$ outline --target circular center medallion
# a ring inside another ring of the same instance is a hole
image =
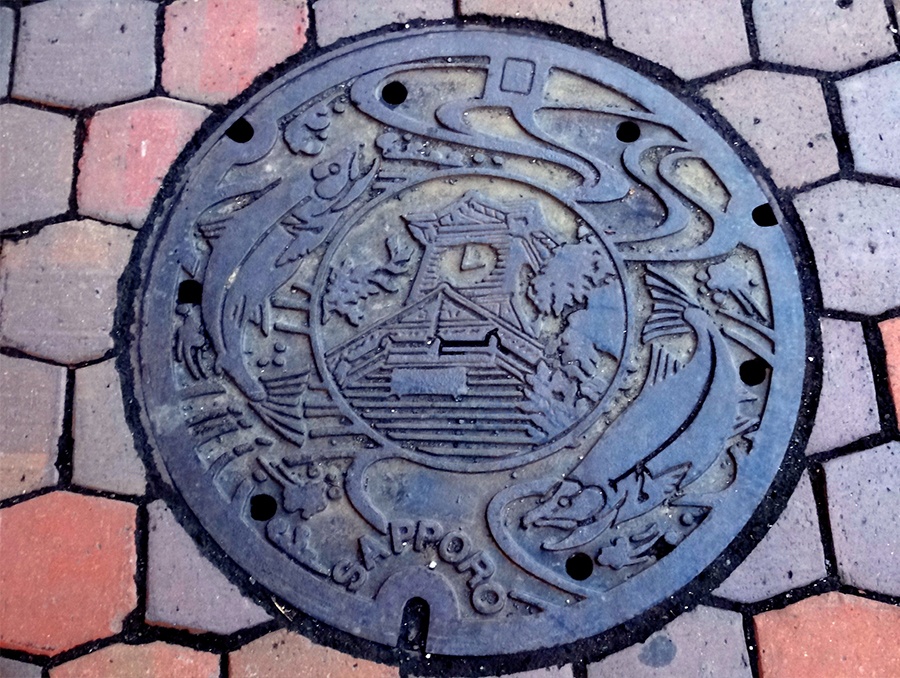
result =
[[[595,636],[661,606],[678,592],[722,580],[728,548],[739,534],[747,534],[795,439],[809,343],[792,235],[762,183],[699,114],[646,78],[591,51],[505,30],[441,28],[355,44],[299,66],[243,101],[173,173],[150,221],[133,306],[131,369],[140,427],[185,505],[226,554],[279,600],[352,635],[394,647],[406,603],[419,597],[428,605],[427,652],[473,656],[537,650]]]

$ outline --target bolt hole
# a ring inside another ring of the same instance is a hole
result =
[[[566,572],[571,578],[577,581],[583,581],[587,579],[591,576],[594,567],[592,558],[585,553],[575,553],[568,558],[566,562]]]
[[[842,9],[846,9],[852,6],[854,0],[836,0],[835,3],[837,7]]]
[[[770,204],[762,204],[753,209],[752,214],[753,221],[760,226],[769,227],[778,225],[778,221]]]
[[[177,295],[177,304],[186,304],[197,305],[201,304],[202,298],[202,284],[195,280],[185,280],[179,284]]]
[[[629,121],[625,121],[618,125],[616,135],[618,140],[627,143],[631,143],[639,139],[641,132],[640,127],[635,122]]]
[[[226,132],[226,134],[231,140],[241,144],[249,142],[253,138],[254,132],[253,126],[244,118],[240,118],[231,125]]]
[[[251,497],[250,504],[250,514],[253,519],[259,521],[266,521],[274,517],[277,511],[277,503],[274,497],[268,494],[259,494]]]
[[[393,81],[384,85],[381,91],[382,100],[387,104],[391,106],[396,106],[401,104],[407,99],[408,91],[405,85],[398,81]]]
[[[761,384],[766,378],[767,372],[770,368],[769,364],[761,358],[757,357],[743,362],[739,369],[740,373],[740,377],[743,383],[749,386],[755,386]]]

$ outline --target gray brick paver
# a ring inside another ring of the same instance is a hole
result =
[[[68,211],[72,185],[76,121],[65,116],[16,104],[0,104],[0,232],[37,220],[48,218]]]
[[[826,576],[824,553],[820,537],[819,524],[811,484],[808,476],[804,475],[782,514],[760,543],[717,590],[716,594],[734,601],[749,603],[759,601],[811,583]]]
[[[129,99],[146,94],[153,88],[156,70],[154,32],[156,5],[148,0],[49,0],[22,8],[13,87],[13,96],[62,106],[83,107]]]
[[[754,0],[752,9],[761,59],[794,66],[835,71],[861,66],[870,61],[894,55],[897,50],[888,22],[888,17],[884,0],[854,0],[845,4],[832,1],[812,2],[808,0]]]
[[[844,583],[870,591],[900,597],[900,534],[897,529],[897,520],[900,515],[900,443],[892,442],[879,447],[832,460],[825,464],[829,511],[840,577]]]
[[[897,238],[900,227],[896,217],[900,210],[900,188],[842,180],[818,187],[795,197],[794,202],[814,252],[825,308],[874,315],[900,306],[900,287],[896,283],[898,271]]]
[[[861,172],[900,179],[900,78],[900,62],[895,62],[840,80],[837,84],[844,121],[849,137],[855,169]]]

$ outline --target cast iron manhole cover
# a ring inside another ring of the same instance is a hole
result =
[[[593,636],[642,614],[689,584],[727,549],[764,499],[790,447],[803,394],[807,347],[800,282],[787,231],[777,224],[777,207],[735,152],[693,109],[642,76],[595,53],[531,36],[486,29],[445,28],[362,43],[297,67],[249,99],[208,137],[170,182],[167,200],[159,205],[143,255],[132,346],[133,381],[147,437],[187,505],[213,539],[240,567],[283,601],[351,635],[394,646],[406,602],[421,597],[430,610],[427,650],[446,655],[489,655],[539,649]]]

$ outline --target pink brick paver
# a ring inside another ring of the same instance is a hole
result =
[[[62,426],[66,373],[65,369],[24,359],[19,359],[0,355],[0,499],[5,499],[53,484],[57,479],[56,461],[59,437],[62,432]]]
[[[760,678],[896,678],[900,673],[900,644],[896,643],[900,630],[900,608],[840,593],[829,593],[801,601],[783,609],[763,613],[754,618],[760,654]]]
[[[0,108],[0,232],[32,221],[52,217],[68,211],[73,172],[75,120],[58,114],[13,104],[2,104]]]
[[[12,347],[30,355],[65,364],[74,364],[100,358],[113,347],[112,331],[118,281],[130,254],[134,234],[124,229],[88,220],[49,225],[35,236],[15,243],[4,243],[0,256],[0,346]]]
[[[213,654],[159,642],[154,642],[143,645],[133,645],[115,644],[58,666],[50,670],[50,678],[101,678],[105,676],[127,678],[220,678],[219,657]]]
[[[722,69],[741,65],[751,60],[740,0],[674,0],[664,3],[653,0],[605,0],[609,37],[614,45],[667,67],[686,80],[701,77]]]
[[[164,54],[162,81],[164,89],[174,97],[204,103],[219,103],[227,101],[242,91],[259,75],[298,51],[305,45],[308,22],[308,10],[305,0],[177,0],[166,7],[163,42]]]
[[[124,618],[134,607],[137,601],[134,578],[136,562],[135,529],[135,506],[117,501],[62,492],[55,492],[0,510],[0,581],[0,647],[50,655],[72,648],[89,640],[113,636],[121,630]]]
[[[494,0],[460,0],[460,7],[463,15],[484,14],[516,18],[530,19],[560,25],[601,39],[606,38],[602,10],[602,4],[596,0],[505,0],[501,3]]]
[[[148,213],[153,200],[172,163],[208,115],[208,110],[203,107],[163,97],[157,97],[102,110],[89,120],[83,156],[79,165],[78,192],[79,211],[85,215],[116,223],[128,223],[136,227],[141,225]]]

